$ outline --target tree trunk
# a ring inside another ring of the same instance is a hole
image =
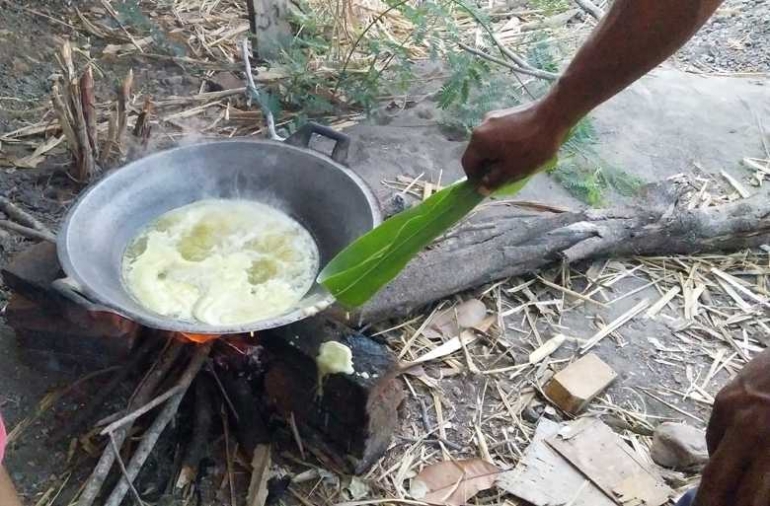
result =
[[[465,225],[448,234],[410,263],[401,275],[351,317],[359,323],[378,321],[403,316],[427,304],[455,293],[508,277],[534,271],[558,261],[573,262],[601,257],[618,257],[640,255],[692,254],[715,251],[729,251],[759,246],[770,241],[770,199],[765,191],[751,198],[716,207],[689,210],[659,202],[653,194],[658,188],[650,185],[643,200],[646,207],[528,215],[516,214],[493,217]],[[665,200],[672,203],[672,196],[668,195]]]

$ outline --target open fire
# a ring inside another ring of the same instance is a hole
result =
[[[117,506],[126,494],[134,493],[137,476],[157,443],[174,431],[163,431],[175,417],[189,428],[185,433],[193,436],[174,443],[186,450],[174,483],[190,487],[210,441],[216,438],[211,423],[200,422],[220,415],[215,410],[223,406],[224,419],[249,462],[257,448],[278,444],[287,446],[284,450],[306,457],[305,450],[341,470],[359,473],[372,466],[387,448],[397,421],[397,408],[404,395],[394,377],[395,360],[383,345],[323,316],[257,334],[227,335],[176,333],[148,329],[117,315],[92,311],[65,298],[51,288],[51,282],[61,276],[54,246],[43,242],[20,254],[3,273],[4,281],[14,291],[5,316],[16,333],[19,353],[31,366],[67,368],[76,365],[90,370],[118,366],[117,370],[55,436],[68,441],[95,428],[105,449],[83,487],[78,506],[88,506],[105,497],[104,505]],[[319,390],[317,360],[321,344],[333,340],[351,349],[354,368],[353,374],[332,374],[324,380],[323,390]],[[126,407],[104,418],[104,409],[120,386],[133,383],[137,385]],[[127,475],[116,465],[114,445],[120,449]],[[127,434],[143,434],[138,448],[128,442]],[[121,477],[111,491],[105,489],[110,476]],[[201,389],[215,400],[201,401]]]

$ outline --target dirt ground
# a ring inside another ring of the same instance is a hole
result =
[[[770,5],[760,0],[728,0],[718,16],[673,60],[594,112],[599,152],[604,160],[651,183],[675,176],[708,179],[721,195],[733,192],[721,170],[744,182],[752,193],[767,190],[748,185],[750,174],[740,162],[743,157],[764,157],[762,125],[770,125],[770,49],[765,42],[770,32]],[[612,405],[644,414],[650,420],[678,419],[702,428],[709,415],[708,401],[681,394],[713,365],[713,356],[704,352],[683,360],[684,344],[676,322],[681,315],[672,310],[668,319],[635,319],[595,349],[620,375],[596,411],[613,417]],[[394,191],[382,182],[400,176],[416,177],[423,172],[425,181],[452,181],[461,175],[459,159],[465,144],[449,139],[436,123],[437,106],[429,100],[392,117],[387,125],[359,124],[347,130],[353,139],[350,165],[367,180],[384,202]],[[45,109],[51,74],[56,70],[53,57],[57,38],[73,34],[65,21],[71,18],[70,2],[35,1],[36,14],[7,3],[0,21],[0,132],[7,132],[38,120]],[[661,293],[640,270],[606,290],[607,307],[579,305],[557,316],[542,314],[530,328],[520,313],[507,317],[502,335],[514,358],[503,361],[481,345],[472,352],[481,367],[520,364],[532,350],[533,328],[546,337],[558,332],[575,337],[554,355],[556,361],[571,359],[580,341],[594,335],[600,322],[610,322],[644,299],[657,300]],[[26,501],[33,505],[50,486],[60,483],[68,451],[66,442],[51,448],[48,436],[95,387],[86,385],[62,405],[41,415],[9,450],[7,464]],[[45,364],[28,364],[18,361],[12,331],[0,322],[0,410],[10,428],[34,415],[46,395],[80,378],[84,371],[53,370]],[[36,169],[0,169],[0,192],[54,228],[80,190],[61,170],[68,163],[67,156],[53,156]],[[139,90],[165,95],[191,95],[204,87],[202,75],[190,75],[177,65],[130,58],[100,62],[102,94],[108,94],[112,83],[133,67]],[[465,371],[442,381],[441,393],[448,408],[448,438],[462,445],[456,456],[475,455],[476,402],[488,389],[488,378]],[[538,175],[517,198],[573,208],[585,206],[548,175]],[[572,266],[573,290],[582,291],[587,285],[587,272],[593,267],[617,274],[634,268],[632,261],[622,263]],[[14,236],[0,234],[0,267],[29,243]],[[421,422],[417,398],[409,398],[400,436],[409,436]],[[730,377],[729,366],[719,371],[704,389],[713,396]],[[403,442],[393,446],[380,467],[384,469],[404,455]],[[76,41],[93,45],[95,55],[105,42],[77,34]],[[646,390],[675,392],[661,402],[641,392]],[[634,204],[633,199],[612,194],[608,205]],[[4,155],[15,155],[24,145],[3,144]],[[560,295],[541,286],[535,295],[546,298]],[[396,352],[401,350],[398,333],[387,335]],[[0,306],[4,306],[9,293],[0,285]],[[492,308],[493,301],[473,292],[462,297],[480,297]],[[437,424],[438,412],[428,412],[428,423]],[[509,289],[532,278],[508,280]],[[430,399],[430,392],[418,388],[418,397]],[[719,299],[718,306],[729,308],[732,301]],[[489,434],[499,435],[500,425],[492,425]],[[513,378],[505,378],[511,388],[518,385]],[[537,405],[535,418],[546,409]]]

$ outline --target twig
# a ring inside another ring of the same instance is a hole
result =
[[[647,388],[641,387],[636,387],[640,390],[645,394],[657,401],[679,413],[689,417],[701,423],[706,423],[703,419],[684,410],[678,407],[671,403],[666,401],[654,394],[650,392]]]
[[[268,495],[268,482],[271,459],[271,445],[260,444],[254,449],[251,463],[252,471],[250,482],[247,495],[247,506],[265,506]]]
[[[223,427],[225,447],[226,471],[227,475],[226,477],[230,494],[230,506],[236,506],[235,491],[233,476],[233,455],[237,449],[237,443],[236,446],[235,451],[231,452],[230,447],[229,422],[226,409],[222,405],[220,412]]]
[[[175,415],[184,396],[191,383],[200,370],[210,353],[212,342],[195,347],[195,353],[179,381],[180,391],[171,399],[167,403],[150,428],[146,431],[140,444],[129,463],[126,474],[120,481],[105,502],[105,506],[119,506],[132,482],[138,474],[163,431]]]
[[[721,169],[721,174],[735,190],[739,193],[742,198],[746,199],[751,197],[751,193],[736,179],[725,171]]]
[[[94,94],[94,88],[93,71],[89,64],[80,80],[81,101],[85,123],[86,131],[88,138],[89,144],[93,154],[94,158],[98,158],[97,124],[96,111],[96,104]]]
[[[493,39],[501,53],[512,61],[522,69],[526,70],[533,76],[548,80],[554,80],[558,78],[558,74],[553,73],[539,69],[530,64],[527,60],[520,56],[504,45],[497,35],[493,35]]]
[[[293,410],[290,414],[289,421],[290,426],[295,442],[300,453],[302,459],[305,460],[306,456],[302,439],[299,432],[295,417]]]
[[[166,376],[176,361],[184,346],[182,343],[174,341],[168,348],[159,360],[159,364],[151,372],[141,385],[130,404],[129,410],[142,405],[149,401],[156,388]],[[92,506],[115,460],[115,455],[108,447],[104,452],[85,485],[76,506]],[[113,435],[119,447],[129,435],[129,426],[117,430]]]
[[[66,138],[69,148],[76,162],[79,163],[78,159],[80,155],[78,148],[78,143],[73,124],[73,120],[69,109],[66,105],[62,97],[62,91],[58,82],[54,82],[51,93],[51,99],[52,105],[57,117],[59,125]]]
[[[138,49],[140,53],[144,52],[141,46],[137,41],[127,29],[121,20],[120,17],[113,7],[105,0],[101,0],[102,4],[112,17],[134,46]]]
[[[192,437],[185,451],[179,476],[175,485],[178,489],[185,487],[196,479],[200,462],[206,450],[210,430],[213,420],[213,410],[212,397],[207,379],[199,375],[195,382],[195,411]]]
[[[46,241],[56,243],[56,238],[50,233],[32,229],[7,220],[0,220],[0,228],[6,229],[15,232],[28,238]]]
[[[235,88],[227,90],[203,93],[189,96],[172,96],[164,100],[156,101],[154,104],[156,108],[171,106],[178,106],[198,102],[207,102],[242,94],[247,90],[246,86],[241,88]]]
[[[144,414],[150,411],[181,391],[180,385],[176,385],[143,406],[135,410],[112,423],[100,431],[100,435],[105,435],[110,434],[122,427],[133,422]]]
[[[400,0],[399,2],[389,6],[389,7],[381,12],[369,22],[369,23],[361,32],[348,51],[336,81],[335,86],[332,92],[332,96],[336,96],[338,90],[342,79],[344,78],[348,66],[358,46],[371,28],[372,28],[382,21],[390,12],[408,3],[411,0]]]
[[[132,358],[111,378],[109,382],[96,393],[83,408],[77,411],[71,420],[55,433],[52,439],[57,440],[62,439],[79,430],[84,424],[92,419],[96,412],[102,405],[113,393],[144,360],[148,358],[149,354],[156,348],[156,341],[150,339],[146,339],[139,349],[132,354]]]
[[[108,126],[107,139],[100,153],[99,163],[104,168],[110,157],[113,147],[116,143],[117,137],[117,131],[118,115],[116,111],[109,115]]]
[[[0,196],[0,210],[10,218],[18,222],[18,223],[53,236],[53,234],[49,229],[33,216],[29,213],[20,208],[11,202],[8,198]]]
[[[604,16],[604,11],[599,7],[589,0],[575,0],[575,3],[588,13],[591,16],[598,21]]]
[[[619,328],[627,322],[646,309],[649,305],[649,299],[643,299],[643,300],[602,329],[580,347],[580,353],[583,354],[592,348],[605,337]]]
[[[116,459],[118,463],[120,469],[124,477],[127,476],[127,471],[124,463],[120,455],[120,451],[115,440],[114,436],[111,432],[109,435],[110,439],[110,443]],[[130,485],[130,489],[135,499],[140,506],[144,506],[145,503],[142,501],[141,497],[132,482]]]
[[[133,71],[131,68],[120,87],[116,90],[118,95],[117,118],[117,130],[115,138],[115,142],[118,146],[120,148],[122,141],[127,129],[128,109],[128,104],[130,100],[131,91],[133,83]]]
[[[133,133],[134,136],[140,139],[142,150],[146,149],[148,144],[152,126],[151,128],[150,120],[154,106],[151,96],[146,96],[142,109],[137,118],[134,126]]]
[[[459,43],[459,47],[468,52],[509,69],[515,72],[547,80],[552,81],[558,78],[558,75],[537,69],[531,68],[525,68],[505,61],[478,49],[474,48],[463,43]]]
[[[80,88],[76,75],[72,55],[72,49],[69,41],[65,41],[61,49],[61,58],[66,77],[66,83],[65,92],[67,96],[67,104],[71,112],[72,126],[76,138],[78,154],[75,173],[71,175],[79,182],[86,182],[93,172],[94,164],[93,152],[88,136]]]
[[[266,119],[270,138],[279,141],[285,140],[277,134],[273,115],[268,104],[265,102],[255,84],[249,58],[249,38],[244,38],[242,42],[242,56],[245,66],[247,78],[247,89],[251,96],[255,98],[261,108]]]

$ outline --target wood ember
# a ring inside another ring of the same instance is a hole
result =
[[[265,379],[265,394],[270,402],[287,420],[292,413],[302,435],[316,435],[320,439],[327,441],[341,453],[350,455],[356,460],[352,470],[359,473],[369,468],[387,448],[398,420],[397,409],[403,398],[402,389],[392,373],[396,370],[395,360],[385,347],[366,337],[355,333],[334,321],[322,318],[314,318],[272,331],[261,341],[271,357]],[[315,361],[321,343],[332,338],[352,349],[355,373],[351,375],[337,374],[328,377],[324,385],[322,398],[318,398],[318,374]]]
[[[213,402],[214,396],[208,378],[199,377],[195,381],[195,394],[193,428],[193,435],[185,449],[180,473],[175,485],[176,488],[181,489],[191,485],[197,478],[201,461],[208,451],[209,438],[212,426],[214,411]]]

